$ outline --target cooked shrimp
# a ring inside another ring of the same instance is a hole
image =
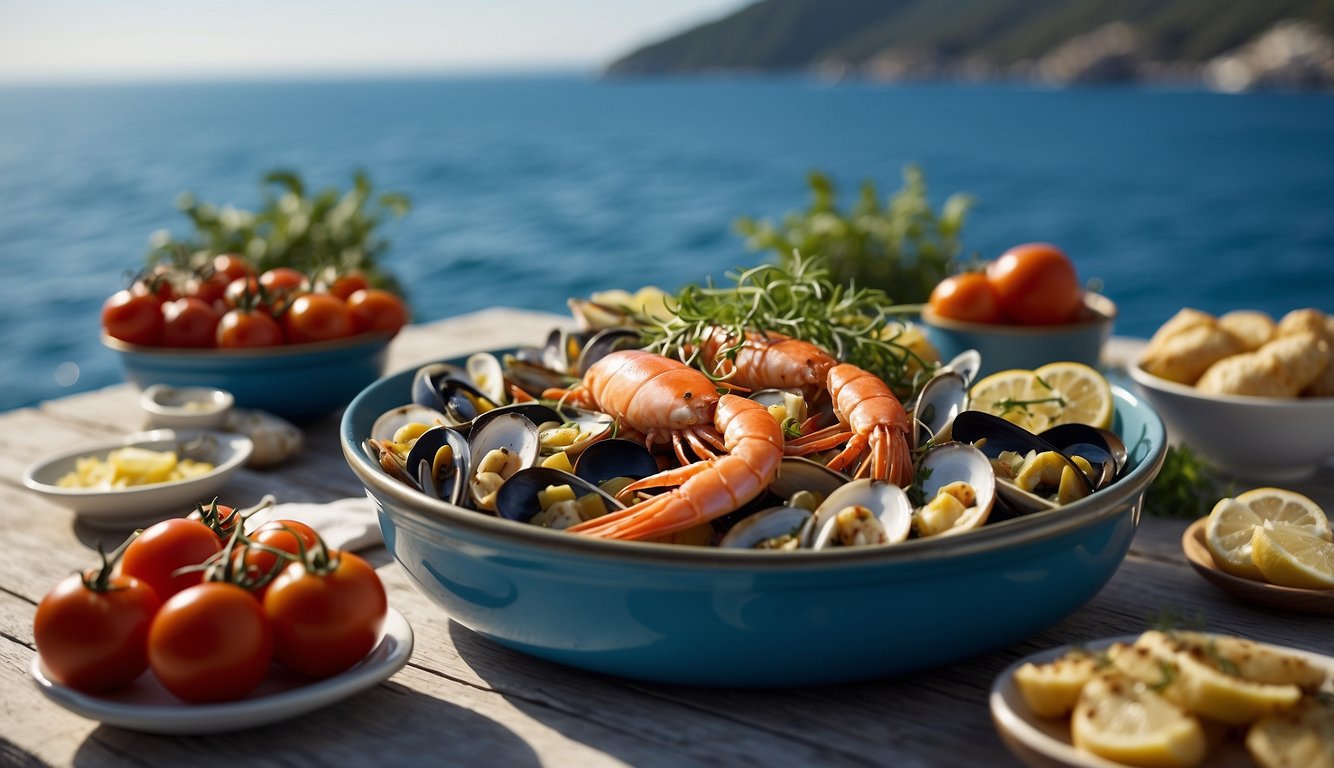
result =
[[[771,332],[766,334],[748,332],[745,340],[735,352],[735,356],[727,356],[726,351],[737,344],[735,335],[716,325],[705,338],[699,350],[704,364],[715,376],[724,377],[731,384],[751,390],[773,387],[788,389],[802,389],[808,396],[824,386],[828,370],[838,361],[813,343]]]
[[[606,538],[639,540],[657,538],[688,529],[734,511],[760,494],[776,477],[783,452],[783,437],[778,424],[763,406],[754,401],[733,395],[724,395],[718,400],[713,423],[722,436],[726,454],[671,470],[633,484],[630,488],[677,486],[672,490],[615,512],[573,526],[567,531]]]
[[[847,445],[828,465],[831,469],[842,470],[858,459],[865,457],[855,474],[890,481],[906,488],[913,480],[914,473],[907,437],[911,423],[901,403],[883,380],[855,365],[839,364],[828,370],[828,386],[838,423],[788,442],[787,453],[802,455],[835,447],[846,441]]]

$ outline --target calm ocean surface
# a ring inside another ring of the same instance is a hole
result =
[[[922,167],[935,205],[955,191],[979,198],[963,234],[967,250],[989,259],[1019,241],[1046,240],[1060,244],[1121,308],[1116,334],[1147,335],[1184,304],[1215,312],[1248,306],[1276,314],[1309,305],[1334,313],[1334,97],[1327,95],[1220,95],[1201,92],[1123,89],[1047,90],[995,87],[825,86],[798,80],[600,82],[581,75],[426,80],[19,88],[0,89],[0,301],[0,408],[9,409],[120,381],[116,359],[98,341],[100,305],[142,261],[152,230],[189,231],[174,199],[185,189],[210,202],[258,207],[262,172],[279,166],[299,170],[311,187],[348,186],[355,168],[366,169],[378,189],[411,195],[414,211],[383,230],[394,243],[384,262],[409,288],[416,320],[428,321],[499,304],[562,312],[566,297],[606,288],[655,284],[671,289],[768,258],[748,251],[732,226],[737,216],[777,217],[808,204],[805,174],[817,167],[833,175],[848,202],[863,179],[874,180],[886,196],[899,188],[905,163]]]

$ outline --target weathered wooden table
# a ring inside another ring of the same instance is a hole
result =
[[[20,479],[25,466],[41,456],[138,430],[144,425],[133,387],[122,385],[0,414],[0,765],[508,765],[694,765],[1016,765],[992,727],[986,696],[996,674],[1019,657],[1051,646],[1141,631],[1160,610],[1205,618],[1208,628],[1316,651],[1334,652],[1334,618],[1267,610],[1237,602],[1195,574],[1181,555],[1180,538],[1187,522],[1144,515],[1129,557],[1105,589],[1073,616],[1013,647],[930,671],[852,685],[781,690],[704,689],[631,682],[558,666],[499,647],[458,625],[414,589],[382,547],[367,553],[388,588],[391,603],[415,628],[416,649],[407,667],[377,687],[296,719],[237,733],[205,737],[163,737],[130,732],[81,718],[46,700],[28,677],[34,651],[32,623],[36,603],[62,577],[93,562],[98,533],[77,524],[73,515],[25,490]],[[328,501],[364,493],[339,452],[336,417],[308,426],[304,454],[272,472],[244,470],[227,486],[225,498],[246,505],[271,492],[281,501]],[[561,318],[512,310],[492,310],[404,330],[391,346],[391,371],[470,351],[535,342]],[[1327,467],[1313,480],[1296,485],[1334,512],[1334,471]]]

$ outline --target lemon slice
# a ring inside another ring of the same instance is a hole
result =
[[[1054,424],[1081,423],[1103,428],[1110,428],[1113,416],[1113,400],[1111,388],[1107,380],[1097,371],[1090,366],[1074,362],[1055,362],[1040,367],[1033,373],[1050,392],[1049,396],[1059,397],[1060,404]]]
[[[1184,706],[1194,713],[1230,725],[1240,725],[1250,723],[1265,715],[1291,708],[1299,702],[1302,696],[1301,689],[1295,684],[1268,684],[1243,679],[1235,665],[1218,655],[1214,649],[1206,646],[1189,648],[1176,654],[1176,660]]]
[[[1275,768],[1300,765],[1306,768],[1334,768],[1334,703],[1313,698],[1306,698],[1291,712],[1267,716],[1256,722],[1248,731],[1245,742],[1248,750],[1255,762],[1263,768]]]
[[[1013,369],[992,374],[975,383],[970,392],[970,408],[998,416],[1034,433],[1041,432],[1054,423],[1060,408],[1053,395],[1038,379],[1032,370]]]
[[[1253,561],[1266,580],[1276,585],[1319,589],[1334,589],[1334,544],[1304,528],[1281,525],[1255,526],[1251,545]]]
[[[1252,538],[1255,527],[1267,524],[1296,527],[1322,538],[1329,538],[1329,525],[1325,514],[1317,504],[1303,495],[1282,489],[1266,487],[1251,490],[1232,498],[1221,499],[1211,511],[1205,530],[1205,544],[1216,564],[1223,570],[1234,575],[1255,580],[1267,580],[1252,556]]]
[[[1278,523],[1305,528],[1311,533],[1327,540],[1331,540],[1331,531],[1326,514],[1318,504],[1307,496],[1286,489],[1271,487],[1254,488],[1235,497],[1237,501],[1250,507],[1260,518]]]
[[[1071,724],[1072,741],[1076,747],[1113,761],[1138,766],[1196,766],[1205,758],[1207,742],[1199,720],[1146,685],[1117,672],[1104,672],[1096,676],[1085,685],[1080,695]]]

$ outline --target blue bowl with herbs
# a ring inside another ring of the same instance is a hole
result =
[[[1128,471],[1115,484],[1064,507],[991,523],[958,536],[909,539],[893,546],[786,551],[768,551],[601,540],[504,519],[434,499],[386,473],[365,445],[379,417],[410,402],[414,370],[405,370],[378,380],[357,396],[343,414],[339,435],[345,459],[375,503],[385,545],[416,586],[451,619],[494,642],[529,655],[594,672],[651,681],[705,686],[764,687],[835,683],[886,677],[949,663],[1007,646],[1061,621],[1096,595],[1122,563],[1136,531],[1145,492],[1164,460],[1166,445],[1163,423],[1146,403],[1117,386],[1113,427],[1129,447]]]

